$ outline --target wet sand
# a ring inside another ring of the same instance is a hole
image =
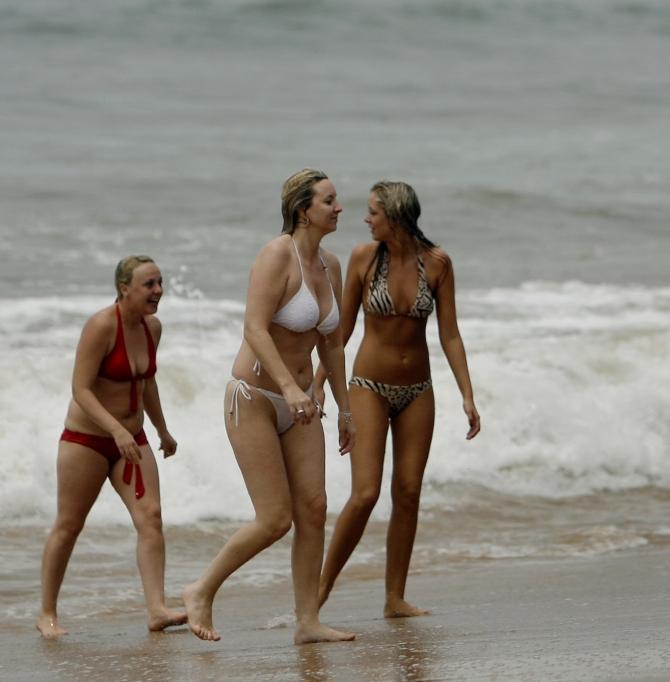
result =
[[[668,641],[670,590],[670,550],[646,549],[599,557],[553,561],[504,561],[456,565],[439,574],[411,575],[408,597],[418,605],[433,607],[432,616],[392,621],[382,618],[383,581],[362,580],[344,576],[321,614],[325,623],[358,633],[354,643],[293,645],[290,618],[292,599],[288,582],[274,587],[224,589],[215,603],[215,622],[223,637],[220,643],[200,642],[184,626],[159,635],[146,632],[141,611],[92,619],[68,619],[70,634],[55,642],[42,641],[28,617],[0,625],[0,680],[40,682],[67,680],[107,681],[234,680],[330,680],[348,682],[359,680],[560,680],[645,681],[670,679],[670,648]]]

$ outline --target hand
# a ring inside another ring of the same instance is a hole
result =
[[[177,443],[168,431],[167,431],[160,435],[160,441],[159,450],[163,450],[163,455],[165,459],[175,454],[177,449]]]
[[[480,431],[480,417],[472,399],[465,399],[463,402],[463,408],[467,416],[470,427],[465,439],[469,440],[475,437]]]
[[[122,457],[133,463],[138,464],[142,457],[142,454],[139,446],[131,434],[125,428],[121,427],[112,434],[116,445]]]
[[[303,391],[296,385],[286,390],[283,395],[288,405],[295,424],[309,424],[313,418],[317,415],[317,408],[313,400]]]
[[[324,386],[315,384],[313,390],[313,399],[317,406],[319,413],[319,417],[322,418],[326,415],[323,409],[325,405],[325,393]]]
[[[350,412],[340,412],[338,416],[339,446],[339,451],[342,456],[352,451],[355,444],[356,432],[352,417]]]

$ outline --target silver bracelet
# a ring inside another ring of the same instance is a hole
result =
[[[349,411],[340,411],[338,414],[338,419],[342,418],[346,424],[348,424],[352,423],[352,413]]]

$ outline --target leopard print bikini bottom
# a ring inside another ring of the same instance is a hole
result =
[[[391,385],[356,376],[353,376],[349,382],[349,385],[359,386],[375,392],[385,398],[388,404],[389,410],[389,416],[392,418],[396,416],[406,408],[411,402],[428,389],[432,387],[432,379],[417,383],[406,385]]]

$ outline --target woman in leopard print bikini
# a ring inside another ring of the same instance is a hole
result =
[[[449,256],[426,237],[417,225],[421,207],[414,191],[407,183],[383,181],[375,184],[370,191],[366,220],[374,241],[356,246],[351,254],[343,295],[341,325],[345,344],[353,331],[359,308],[363,306],[365,318],[364,335],[355,359],[350,387],[350,404],[357,430],[357,442],[351,454],[352,492],[337,521],[324,565],[320,585],[320,604],[325,603],[338,575],[358,543],[380,492],[387,432],[390,423],[393,443],[392,509],[387,538],[386,598],[384,610],[385,617],[417,616],[429,613],[405,601],[405,587],[417,524],[420,491],[433,433],[435,411],[426,334],[427,317],[436,308],[440,341],[463,398],[463,407],[469,422],[468,440],[480,431],[480,420],[475,406],[464,346],[457,326],[453,269]],[[323,401],[325,372],[320,367],[315,380],[315,396]]]

